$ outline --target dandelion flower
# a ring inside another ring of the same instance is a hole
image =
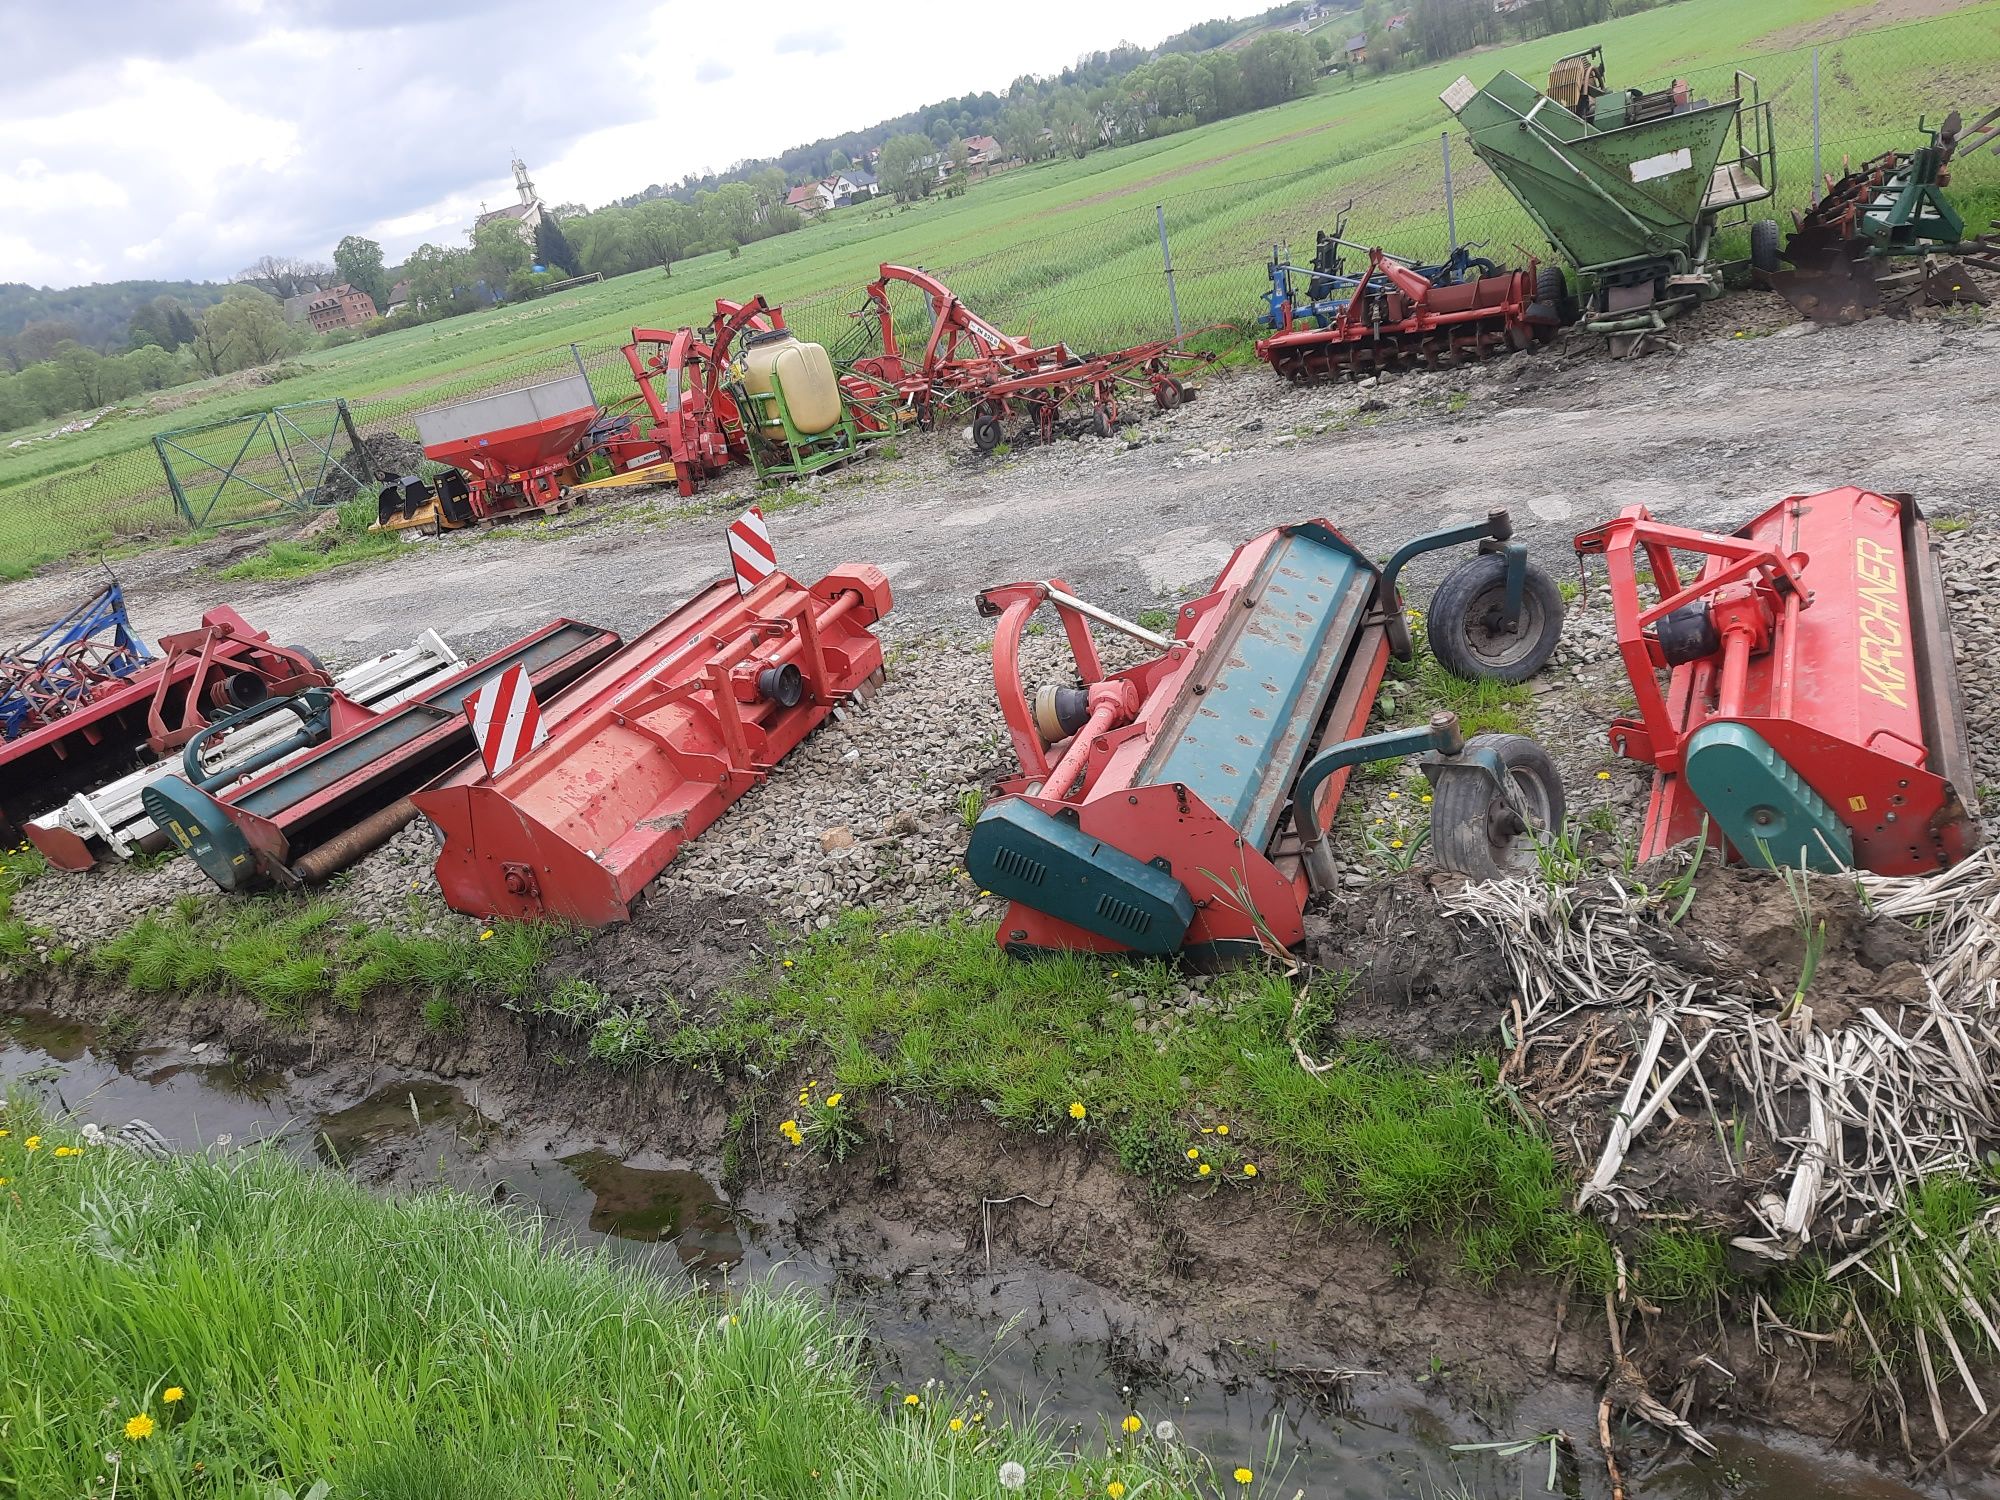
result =
[[[0,1177],[0,1188],[5,1186],[12,1180],[5,1177]]]
[[[962,1432],[965,1427],[965,1423],[962,1418],[954,1416],[950,1420],[948,1425],[951,1432],[956,1433]]]
[[[1401,794],[1396,791],[1389,791],[1387,795],[1388,800],[1399,800]]]
[[[826,1103],[828,1107],[838,1107],[844,1096],[842,1092],[835,1092],[827,1096]]]
[[[1600,781],[1608,781],[1611,773],[1607,770],[1601,770],[1596,773],[1596,779]]]
[[[1199,1160],[1201,1153],[1199,1148],[1191,1147],[1186,1152],[1186,1156],[1188,1160],[1192,1161]]]
[[[24,1142],[24,1149],[29,1152],[34,1152],[40,1150],[42,1138],[40,1135],[33,1135],[26,1138]]]
[[[1144,1425],[1142,1420],[1137,1414],[1131,1414],[1123,1419],[1121,1426],[1124,1433],[1135,1434],[1141,1431]]]
[[[164,1403],[171,1404],[180,1402],[186,1396],[183,1388],[176,1386],[167,1388],[162,1394],[161,1398]]]
[[[1238,1467],[1234,1472],[1233,1478],[1240,1485],[1247,1486],[1254,1480],[1254,1473],[1247,1467]]]
[[[1157,1440],[1163,1443],[1170,1443],[1176,1440],[1177,1434],[1177,1428],[1171,1420],[1162,1420],[1155,1425],[1154,1435]]]
[[[54,1148],[53,1155],[58,1158],[64,1158],[76,1156],[82,1154],[81,1149],[73,1146],[64,1145]]]
[[[5,1138],[11,1135],[11,1131],[6,1129],[0,1129],[0,1138]]]
[[[1210,1175],[1212,1170],[1211,1166],[1207,1163],[1201,1163],[1198,1168],[1198,1175],[1204,1177]]]
[[[1121,1481],[1113,1480],[1106,1485],[1106,1494],[1113,1500],[1121,1500],[1126,1492],[1126,1487]]]
[[[786,959],[782,961],[782,967],[789,969],[794,967],[794,960]]]
[[[1400,850],[1405,847],[1404,843],[1401,839],[1390,840],[1389,847],[1393,850]]]
[[[1077,1121],[1083,1121],[1087,1116],[1087,1107],[1080,1101],[1072,1101],[1068,1108],[1070,1118]]]
[[[128,1440],[138,1441],[147,1438],[155,1429],[154,1419],[149,1415],[141,1413],[129,1418],[124,1425],[124,1433]]]
[[[1259,1169],[1255,1163],[1245,1163],[1242,1169],[1243,1176],[1253,1178],[1258,1175]]]
[[[1216,1128],[1216,1133],[1221,1136],[1226,1136],[1230,1134],[1230,1127],[1226,1124],[1219,1124]]]
[[[1026,1483],[1026,1470],[1019,1462],[1009,1461],[1000,1465],[997,1476],[998,1482],[1002,1488],[1012,1491],[1022,1490]]]
[[[477,941],[484,942],[490,940],[494,935],[494,931],[490,928],[482,930]]]
[[[921,1397],[917,1394],[913,1392],[906,1395],[903,1399],[903,1405],[906,1407],[917,1407],[921,1405]]]

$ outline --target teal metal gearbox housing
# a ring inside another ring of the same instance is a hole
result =
[[[1748,861],[1832,873],[1855,868],[1851,833],[1833,809],[1758,732],[1744,724],[1725,720],[1707,723],[1689,739],[1681,771],[1691,791],[1734,848]]]
[[[211,795],[175,777],[166,777],[143,788],[140,798],[147,816],[223,890],[245,890],[259,883],[260,862],[239,828],[225,816]]]
[[[977,821],[967,852],[967,869],[982,888],[1141,952],[1164,954],[1180,949],[1196,910],[1188,890],[1169,870],[1127,854],[1082,831],[1073,820],[1048,813],[1019,798],[1009,798],[987,808]]]

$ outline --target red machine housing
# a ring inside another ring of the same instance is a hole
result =
[[[30,818],[63,799],[124,774],[177,748],[221,714],[310,686],[330,686],[331,678],[314,658],[300,649],[275,645],[266,632],[255,630],[232,608],[220,606],[203,613],[201,627],[160,637],[161,656],[129,677],[104,680],[60,717],[0,746],[0,839],[20,839]]]
[[[1705,814],[1683,775],[1689,741],[1706,725],[1733,722],[1754,730],[1838,817],[1852,838],[1856,865],[1883,874],[1921,874],[1958,861],[1979,841],[1976,812],[1968,803],[1973,783],[1941,581],[1923,517],[1913,500],[1850,487],[1787,498],[1727,537],[1660,524],[1640,505],[1575,539],[1577,552],[1606,558],[1618,644],[1638,703],[1637,714],[1614,719],[1608,735],[1616,753],[1658,768],[1639,855],[1647,860],[1702,832]],[[1706,607],[1713,647],[1690,660],[1675,660],[1660,638],[1662,623],[1686,607]],[[1702,556],[1700,572],[1684,579],[1675,554]],[[1640,563],[1651,572],[1652,603],[1639,595]],[[1726,842],[1710,818],[1711,841]]]
[[[1257,342],[1257,355],[1287,379],[1301,382],[1349,372],[1358,377],[1411,362],[1435,368],[1496,353],[1521,350],[1554,337],[1559,325],[1552,308],[1546,317],[1530,311],[1535,299],[1536,263],[1531,259],[1527,268],[1441,286],[1378,248],[1370,250],[1370,272],[1329,326],[1322,328],[1292,328]]]
[[[480,522],[558,505],[566,485],[574,480],[587,436],[601,414],[586,378],[579,374],[418,414],[417,425],[425,457],[458,470],[462,480],[450,475],[441,489],[447,508]]]
[[[625,920],[645,887],[676,855],[882,668],[882,647],[868,628],[892,607],[887,576],[874,566],[849,563],[808,588],[777,572],[741,595],[732,580],[721,579],[615,654],[570,690],[546,741],[498,776],[431,788],[412,799],[445,836],[435,871],[447,902],[462,913],[523,919],[565,918],[594,928]]]
[[[881,351],[852,361],[855,374],[884,388],[927,429],[945,412],[969,411],[975,413],[975,440],[986,450],[999,441],[999,423],[1024,415],[1032,420],[1042,441],[1050,440],[1066,403],[1089,411],[1101,436],[1119,419],[1119,389],[1144,389],[1163,410],[1192,398],[1192,392],[1171,373],[1170,362],[1211,363],[1215,355],[1181,350],[1181,339],[1161,340],[1099,356],[1075,356],[1062,342],[1044,346],[1007,334],[972,311],[947,285],[920,269],[885,263],[866,291],[868,302],[861,315],[875,317]],[[921,355],[912,361],[899,345],[889,291],[892,282],[913,286],[924,300],[930,332]]]

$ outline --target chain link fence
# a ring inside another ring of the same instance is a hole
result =
[[[1082,351],[1111,350],[1183,331],[1198,347],[1238,342],[1253,333],[1270,287],[1267,266],[1274,251],[1295,264],[1310,260],[1315,234],[1346,217],[1346,238],[1432,264],[1463,244],[1501,262],[1554,258],[1536,225],[1447,122],[1441,105],[1436,135],[1352,155],[1331,135],[1318,159],[1305,168],[1162,196],[1139,187],[1112,193],[1131,206],[1106,215],[1102,198],[1084,198],[1048,212],[1045,231],[1010,249],[927,268],[982,316],[1013,334]],[[1917,144],[1920,111],[1933,127],[1952,106],[1972,119],[2000,101],[2000,0],[1990,0],[1927,19],[1839,36],[1832,17],[1818,22],[1823,38],[1676,75],[1707,100],[1730,96],[1742,72],[1771,106],[1778,172],[1776,193],[1756,211],[1786,224],[1845,163]],[[0,494],[0,570],[186,528],[188,521],[150,448]],[[465,372],[439,371],[348,406],[364,440],[395,434],[414,445],[418,412],[583,371],[601,404],[622,402],[635,394],[621,343],[557,346]],[[879,339],[859,285],[849,285],[791,298],[784,306],[787,323],[843,359],[867,352]],[[2000,213],[2000,158],[1990,150],[1956,160],[1950,190],[1975,232]],[[911,288],[897,285],[890,294],[899,340],[918,349],[929,334],[926,314]],[[1622,78],[1612,58],[1614,87],[1659,88],[1673,80]],[[1745,254],[1740,232],[1720,246],[1725,257]],[[1465,70],[1479,83],[1492,71],[1474,59]],[[1553,61],[1562,44],[1550,42],[1540,65]]]

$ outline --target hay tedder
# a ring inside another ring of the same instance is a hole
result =
[[[1120,420],[1120,393],[1141,392],[1163,411],[1193,400],[1196,393],[1175,374],[1176,367],[1212,363],[1215,354],[1185,350],[1181,338],[1156,341],[1101,355],[1075,355],[1062,343],[1042,345],[1005,333],[973,311],[945,284],[921,269],[883,263],[855,317],[870,329],[871,351],[847,361],[850,371],[892,397],[898,411],[927,430],[940,421],[969,416],[974,446],[987,453],[1006,439],[1009,423],[1022,423],[1021,436],[1049,443],[1064,426],[1109,436]],[[896,283],[913,287],[921,298],[930,333],[920,354],[906,353],[898,338],[890,290]]]
[[[1426,728],[1363,734],[1391,654],[1407,659],[1413,647],[1396,581],[1413,557],[1475,541],[1482,551],[1447,577],[1432,600],[1428,638],[1446,666],[1508,681],[1524,680],[1546,661],[1562,628],[1562,602],[1553,580],[1528,561],[1503,511],[1482,522],[1412,539],[1380,566],[1323,520],[1278,527],[1238,547],[1208,595],[1181,606],[1171,636],[1154,633],[1076,598],[1059,579],[987,589],[979,610],[998,619],[992,660],[997,694],[1020,767],[977,819],[966,858],[974,879],[1011,903],[998,938],[1011,951],[1074,949],[1164,954],[1187,948],[1224,955],[1292,948],[1301,938],[1307,897],[1340,881],[1329,835],[1350,770],[1369,762],[1420,754],[1436,788],[1431,841],[1442,864],[1487,879],[1533,863],[1536,832],[1561,826],[1565,797],[1552,760],[1533,741],[1511,733],[1461,737],[1455,718],[1442,713]],[[1022,640],[1033,613],[1052,605],[1066,634],[1076,676],[1029,693],[1021,679]],[[1158,654],[1127,670],[1105,671],[1091,629],[1094,621]]]
[[[1458,254],[1441,266],[1421,267],[1377,249],[1322,235],[1320,244],[1365,250],[1368,266],[1360,278],[1344,278],[1334,258],[1332,273],[1311,279],[1308,290],[1318,291],[1301,313],[1293,298],[1275,295],[1284,268],[1273,255],[1273,307],[1279,331],[1256,344],[1257,355],[1287,380],[1303,381],[1348,375],[1356,378],[1409,365],[1437,368],[1530,348],[1553,338],[1561,325],[1562,277],[1553,271],[1553,287],[1539,281],[1533,260],[1525,271],[1506,271]]]
[[[582,373],[422,413],[416,419],[425,458],[449,468],[433,486],[418,476],[391,476],[379,493],[376,530],[419,528],[437,532],[562,509],[567,485],[576,479],[599,408],[588,381]]]
[[[1965,221],[1943,194],[1955,154],[1992,144],[2000,151],[2000,109],[1993,110],[1967,130],[1956,110],[1913,152],[1890,151],[1826,181],[1824,195],[1808,209],[1794,213],[1794,229],[1782,253],[1793,269],[1769,275],[1768,280],[1801,314],[1816,322],[1849,323],[1879,312],[1905,312],[1918,297],[1937,304],[1989,302],[1989,298],[1960,263],[1938,259],[1964,248],[1975,255],[1992,255],[1993,247],[1967,242]]]
[[[160,637],[160,655],[125,674],[98,670],[70,674],[58,703],[43,702],[43,716],[0,744],[0,838],[19,839],[29,819],[74,793],[90,789],[178,749],[217,718],[272,697],[330,685],[330,678],[310,652],[274,644],[266,633],[252,629],[233,609],[223,606],[205,612],[200,628]],[[119,660],[138,643],[114,644],[110,649]]]
[[[1610,726],[1614,751],[1657,768],[1639,857],[1649,860],[1686,839],[1705,836],[1747,862],[1915,875],[1956,863],[1980,841],[1970,761],[1941,576],[1923,517],[1912,499],[1847,488],[1787,498],[1726,537],[1660,524],[1640,505],[1575,539],[1578,553],[1606,559],[1617,639],[1639,708]],[[1692,578],[1681,573],[1676,554],[1703,560]],[[1650,599],[1640,594],[1641,569],[1650,570]]]
[[[1654,92],[1608,89],[1600,48],[1563,57],[1552,70],[1546,92],[1505,70],[1482,89],[1463,76],[1440,96],[1465,129],[1474,150],[1579,272],[1586,330],[1606,335],[1615,354],[1642,353],[1676,314],[1722,294],[1721,268],[1712,255],[1718,228],[1748,221],[1749,206],[1770,198],[1777,184],[1770,104],[1760,99],[1756,77],[1737,71],[1732,96],[1713,103],[1694,99],[1685,81]],[[1766,219],[1751,227],[1752,265],[1766,273],[1777,269],[1777,225]]]

